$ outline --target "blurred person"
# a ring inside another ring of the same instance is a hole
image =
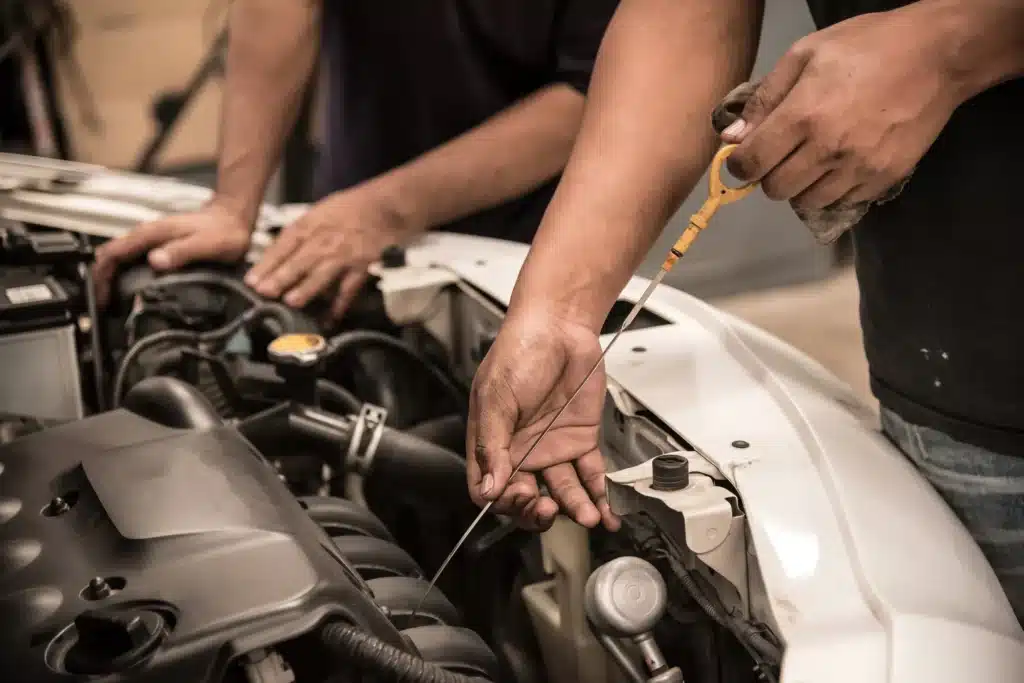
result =
[[[899,196],[871,208],[853,230],[862,300],[861,318],[873,389],[881,403],[883,429],[962,518],[993,566],[1019,618],[1024,617],[1024,386],[1024,318],[1014,312],[1015,296],[1024,291],[1020,202],[1005,185],[1018,175],[1024,147],[1021,119],[1024,94],[1024,3],[1019,0],[813,0],[809,3],[819,30],[795,43],[757,87],[738,120],[716,140],[708,114],[753,68],[764,4],[750,0],[622,0],[602,43],[577,144],[515,286],[503,327],[474,379],[468,439],[470,492],[479,505],[496,499],[495,510],[515,516],[525,527],[546,528],[560,510],[585,527],[620,524],[609,509],[597,436],[606,386],[603,372],[597,373],[507,487],[511,470],[600,356],[598,333],[614,301],[672,214],[700,178],[720,141],[739,143],[728,164],[740,180],[758,181],[769,198],[789,201],[802,215],[827,210],[835,216],[891,194],[909,177]],[[537,476],[544,480],[549,493],[538,492]]]
[[[319,176],[322,199],[280,235],[245,278],[261,294],[300,308],[319,295],[330,299],[331,317],[339,318],[365,279],[366,268],[387,246],[406,243],[431,228],[530,242],[571,150],[581,119],[585,93],[598,47],[616,0],[533,0],[527,3],[496,3],[485,0],[434,0],[414,2],[367,0],[281,2],[277,0],[235,0],[231,3],[217,183],[213,200],[199,212],[165,218],[142,226],[98,249],[96,273],[102,300],[117,266],[147,254],[151,267],[164,272],[197,261],[238,261],[245,255],[267,182],[274,171],[320,52],[327,90],[325,150]]]

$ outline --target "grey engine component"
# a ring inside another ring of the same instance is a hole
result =
[[[213,410],[192,387],[163,378],[178,427],[173,428],[123,409],[41,431],[0,447],[0,680],[25,683],[71,680],[76,675],[120,681],[198,683],[240,680],[286,682],[362,680],[360,673],[381,681],[438,681],[495,680],[495,657],[475,633],[458,626],[456,612],[442,595],[435,595],[416,624],[408,621],[410,596],[420,589],[420,570],[413,561],[392,561],[371,549],[380,545],[402,555],[383,525],[371,513],[344,500],[329,498],[296,499],[261,455],[235,428],[219,423]],[[389,578],[365,579],[368,563]],[[205,421],[207,428],[180,428],[181,423]]]

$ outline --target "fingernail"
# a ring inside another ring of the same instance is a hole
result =
[[[738,119],[723,130],[722,135],[724,137],[729,137],[735,139],[741,137],[747,127],[747,122],[742,119]]]
[[[286,304],[290,306],[297,307],[299,303],[299,296],[296,292],[291,292],[286,295],[284,300]]]
[[[157,268],[169,268],[171,264],[170,255],[165,250],[159,249],[151,252],[149,258],[151,265]]]
[[[494,479],[492,474],[486,474],[483,478],[481,485],[481,494],[486,495],[490,493],[494,485]]]
[[[245,275],[244,280],[245,284],[254,289],[259,283],[258,278],[254,274],[250,273]]]

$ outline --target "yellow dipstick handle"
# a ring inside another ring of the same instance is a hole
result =
[[[688,225],[670,250],[662,266],[663,273],[669,271],[686,252],[702,230],[706,228],[710,220],[720,207],[742,199],[752,192],[757,186],[756,182],[733,188],[724,184],[721,177],[723,164],[738,145],[732,144],[722,146],[716,154],[712,162],[709,175],[709,197],[697,212],[690,217]]]

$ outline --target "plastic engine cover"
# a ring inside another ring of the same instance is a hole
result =
[[[365,593],[364,587],[327,538],[248,442],[231,427],[200,431],[169,429],[123,409],[28,436],[0,448],[0,680],[21,683],[68,681],[75,673],[102,676],[124,672],[110,680],[188,683],[219,681],[232,657],[310,632],[325,618],[336,614],[402,648],[403,640]]]

